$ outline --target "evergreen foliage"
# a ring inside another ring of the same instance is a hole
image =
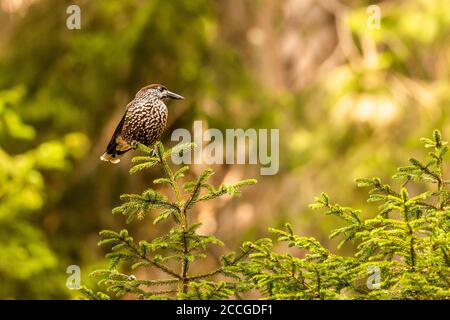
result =
[[[450,192],[448,188],[450,181],[444,175],[444,157],[448,151],[448,143],[442,140],[440,132],[436,130],[431,139],[422,139],[426,148],[432,149],[426,162],[411,158],[409,166],[401,167],[393,177],[404,182],[399,191],[377,178],[357,180],[358,187],[370,187],[368,202],[380,202],[376,217],[363,220],[360,210],[332,203],[324,192],[309,206],[313,209],[324,209],[326,214],[339,217],[346,225],[333,231],[330,236],[343,238],[337,248],[350,241],[357,246],[354,256],[341,256],[330,251],[314,238],[296,235],[291,224],[287,222],[284,229],[269,228],[276,240],[266,238],[244,243],[240,254],[231,254],[222,258],[220,267],[208,273],[200,274],[191,273],[189,268],[192,262],[205,256],[205,248],[210,245],[223,245],[216,237],[200,235],[197,230],[201,223],[190,224],[188,211],[198,202],[213,199],[225,194],[237,194],[242,186],[253,184],[255,180],[245,180],[230,186],[222,186],[216,189],[206,182],[213,172],[207,169],[196,180],[187,182],[180,189],[179,180],[188,169],[184,167],[173,172],[166,160],[170,155],[193,147],[189,145],[164,151],[162,144],[157,144],[155,157],[151,156],[151,149],[138,145],[147,156],[133,158],[138,163],[129,171],[133,173],[157,165],[163,167],[164,177],[153,182],[168,184],[176,197],[174,201],[152,189],[145,190],[142,195],[122,195],[123,204],[112,211],[128,215],[128,222],[143,218],[152,210],[156,209],[160,211],[154,220],[155,224],[173,217],[174,225],[169,233],[149,241],[140,241],[137,245],[127,231],[101,231],[101,245],[112,245],[112,251],[107,255],[110,260],[110,269],[94,271],[93,275],[103,277],[100,283],[106,284],[107,290],[121,296],[130,292],[141,299],[171,298],[190,299],[225,299],[234,296],[241,298],[242,293],[257,290],[264,298],[273,299],[450,299]],[[144,267],[156,267],[169,277],[163,279],[142,280],[117,271],[118,263],[130,260],[133,269]],[[105,294],[82,288],[88,298],[100,299],[109,298]],[[213,281],[213,276],[220,274],[236,280],[224,281]],[[280,253],[279,246],[291,248]]]
[[[257,183],[254,179],[244,180],[228,186],[222,185],[217,189],[207,182],[214,171],[207,169],[194,180],[181,183],[181,179],[190,167],[185,166],[173,171],[168,162],[171,155],[189,151],[195,146],[191,144],[182,144],[166,151],[159,141],[155,146],[155,151],[141,144],[136,144],[136,148],[143,152],[146,156],[137,156],[132,160],[136,163],[130,170],[131,174],[159,165],[163,172],[163,177],[155,180],[153,184],[165,184],[172,190],[174,201],[153,189],[147,189],[141,194],[126,194],[121,196],[123,204],[113,209],[113,214],[120,213],[127,216],[127,223],[137,220],[141,220],[151,212],[159,211],[152,223],[157,224],[167,220],[172,220],[173,225],[168,233],[148,241],[142,240],[137,243],[125,228],[119,232],[104,230],[99,233],[102,238],[98,245],[112,245],[111,252],[107,254],[110,264],[109,269],[95,271],[90,275],[103,278],[98,283],[106,285],[107,291],[119,296],[132,293],[139,299],[166,299],[170,298],[191,299],[225,299],[244,291],[245,287],[232,279],[238,276],[231,272],[227,272],[226,268],[235,264],[246,255],[246,250],[238,254],[231,253],[223,257],[218,268],[210,272],[197,274],[190,268],[193,262],[206,257],[206,248],[212,245],[223,246],[222,241],[211,235],[203,235],[197,232],[202,223],[191,223],[191,211],[197,203],[214,199],[224,195],[239,195],[241,187]],[[124,274],[117,270],[121,262],[131,263],[131,269],[146,268],[156,268],[167,276],[162,279],[138,279],[133,275]],[[80,290],[90,299],[108,299],[107,295],[84,287]],[[215,282],[208,280],[219,273],[231,279]]]
[[[395,191],[389,184],[382,184],[379,178],[357,180],[358,187],[370,187],[368,202],[379,202],[378,213],[374,218],[365,220],[361,219],[361,211],[331,203],[329,198],[324,192],[310,207],[314,209],[324,209],[328,215],[336,216],[345,222],[345,226],[333,231],[330,238],[343,237],[339,247],[349,241],[357,244],[355,256],[346,257],[333,254],[314,239],[295,235],[290,224],[286,224],[285,230],[269,229],[277,237],[276,244],[269,238],[244,244],[244,248],[250,248],[254,251],[247,260],[234,267],[235,271],[240,270],[252,284],[270,299],[343,299],[347,298],[366,299],[450,299],[450,193],[448,186],[450,182],[444,175],[444,157],[448,151],[448,143],[442,140],[440,132],[435,130],[432,139],[422,138],[426,148],[432,149],[426,162],[411,158],[409,166],[401,167],[393,177],[405,181],[399,192]],[[291,253],[277,253],[273,248],[278,243],[285,243],[297,250],[306,251],[304,257],[300,258]],[[378,269],[380,273],[378,284],[375,278],[371,278]],[[421,189],[427,189],[410,197],[409,193]],[[410,186],[410,192],[407,188],[412,182],[422,186]]]

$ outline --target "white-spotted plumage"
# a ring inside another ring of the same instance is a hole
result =
[[[101,160],[116,163],[120,162],[120,157],[132,148],[133,141],[139,142],[147,146],[152,146],[161,136],[167,124],[168,110],[163,100],[168,98],[177,99],[182,99],[184,98],[169,91],[163,85],[151,85],[141,89],[127,106],[125,114],[116,129],[106,151],[100,158]]]

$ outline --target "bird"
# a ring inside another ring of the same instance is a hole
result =
[[[105,152],[99,159],[115,164],[120,163],[120,158],[127,152],[133,149],[133,143],[138,142],[150,147],[160,138],[167,124],[168,110],[164,102],[165,100],[170,99],[181,100],[185,97],[170,91],[164,86],[160,84],[150,84],[140,89],[136,94],[133,100],[126,105],[126,110],[115,130],[108,144]]]

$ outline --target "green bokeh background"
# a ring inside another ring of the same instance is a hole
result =
[[[65,286],[67,265],[80,265],[83,284],[93,285],[88,272],[106,265],[102,249],[97,247],[98,231],[105,228],[118,229],[125,227],[125,217],[114,217],[110,213],[122,193],[141,192],[159,172],[129,176],[130,154],[117,167],[98,161],[127,103],[143,85],[161,83],[186,97],[185,101],[170,104],[169,125],[162,140],[170,145],[170,133],[177,128],[191,129],[195,119],[212,128],[280,128],[280,172],[274,176],[259,176],[259,167],[250,165],[214,166],[216,183],[254,177],[259,180],[258,186],[246,189],[241,199],[221,201],[199,209],[195,218],[204,222],[204,233],[214,233],[228,245],[226,249],[235,249],[244,241],[267,235],[267,228],[291,221],[299,234],[313,236],[331,248],[336,243],[328,239],[328,233],[338,222],[308,209],[307,204],[322,191],[329,193],[333,200],[363,209],[366,216],[370,216],[374,208],[365,203],[365,191],[356,189],[353,179],[377,175],[388,181],[396,166],[404,164],[410,156],[423,156],[418,139],[438,127],[448,139],[450,135],[450,27],[449,2],[444,0],[348,1],[263,0],[115,1],[0,0],[0,299],[69,299],[77,296]],[[150,219],[128,226],[137,238],[151,238],[165,231],[166,226],[154,227]],[[81,9],[81,30],[66,29],[67,7],[76,3]],[[381,10],[380,29],[371,27],[374,3]],[[210,258],[203,266],[207,269],[215,260]],[[221,255],[221,250],[209,252],[212,257]],[[198,173],[204,166],[198,165],[192,168]],[[354,249],[348,246],[341,249],[344,253]]]

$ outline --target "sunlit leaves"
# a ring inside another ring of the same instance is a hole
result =
[[[0,230],[0,250],[2,257],[0,264],[0,273],[4,275],[0,285],[3,296],[16,297],[26,297],[30,292],[31,288],[39,288],[39,294],[42,298],[51,297],[58,293],[63,298],[67,292],[61,286],[61,279],[57,276],[55,281],[49,281],[48,274],[61,267],[55,254],[51,248],[42,232],[41,227],[35,224],[42,219],[38,213],[44,206],[48,197],[44,172],[51,170],[65,170],[71,167],[71,159],[78,158],[85,154],[88,144],[86,136],[80,133],[70,133],[55,140],[45,141],[40,136],[38,141],[32,141],[36,136],[36,130],[22,119],[22,97],[25,92],[24,87],[17,87],[0,91]],[[17,283],[26,283],[27,287],[17,291]],[[45,280],[47,284],[43,288],[41,284]],[[31,143],[34,147],[30,148]]]

